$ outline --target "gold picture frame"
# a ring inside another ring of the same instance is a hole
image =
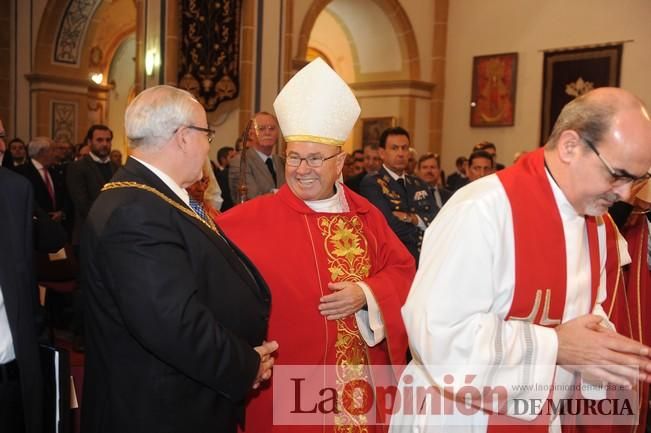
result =
[[[362,118],[362,146],[369,145],[379,145],[379,140],[382,133],[385,129],[396,126],[396,118],[391,116],[381,117]]]

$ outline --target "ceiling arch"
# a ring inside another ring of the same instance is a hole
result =
[[[405,12],[397,0],[314,0],[303,21],[299,35],[297,57],[304,59],[308,45],[314,41],[318,46],[320,42],[312,38],[314,32],[315,37],[319,34],[320,28],[327,19],[326,14],[335,19],[341,27],[341,31],[348,37],[356,82],[373,81],[375,76],[381,75],[383,79],[420,79],[420,67],[417,44],[413,29]]]

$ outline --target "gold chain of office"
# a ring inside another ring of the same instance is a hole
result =
[[[199,216],[193,211],[188,208],[181,205],[156,189],[150,186],[131,181],[118,181],[116,182],[110,182],[104,185],[101,191],[106,191],[114,189],[127,188],[135,188],[149,192],[157,196],[178,210],[195,219],[196,219],[206,226],[215,233],[219,234],[215,225],[211,218],[207,216],[208,222]]]

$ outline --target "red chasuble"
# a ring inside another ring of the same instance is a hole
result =
[[[607,298],[602,305],[610,320],[615,326],[619,333],[648,346],[651,342],[651,326],[648,318],[651,311],[651,273],[647,264],[648,244],[648,229],[647,220],[644,215],[631,215],[621,232],[628,244],[628,252],[631,258],[631,263],[622,269],[618,258],[620,257],[617,242],[608,242],[607,281]],[[637,388],[639,416],[638,425],[621,425],[583,426],[580,432],[593,433],[644,433],[646,426],[646,420],[648,415],[649,385],[640,381]],[[617,228],[611,217],[605,217],[607,231],[616,237]]]
[[[226,234],[253,262],[269,286],[272,296],[271,314],[269,320],[268,340],[276,340],[280,343],[275,365],[387,365],[404,366],[407,349],[407,337],[400,313],[415,274],[415,264],[412,257],[387,224],[382,214],[365,199],[345,187],[345,194],[350,211],[345,213],[318,213],[313,211],[285,185],[273,196],[263,196],[236,207],[221,215],[217,222]],[[320,297],[331,293],[328,282],[364,281],[370,288],[381,310],[386,339],[374,347],[367,346],[361,336],[354,317],[338,320],[326,320],[318,310]],[[387,426],[365,425],[363,417],[338,416],[334,425],[299,426],[273,425],[273,388],[272,384],[256,392],[247,406],[245,431],[253,433],[276,432],[362,432],[385,431]],[[373,382],[367,370],[362,369],[361,378]],[[396,381],[401,370],[396,369]]]
[[[507,316],[507,320],[521,320],[541,326],[554,327],[561,323],[565,307],[567,278],[566,249],[562,221],[544,165],[544,151],[542,148],[522,156],[515,166],[501,171],[497,174],[504,188],[510,203],[513,221],[515,256],[515,288],[512,306]],[[494,415],[489,418],[488,432],[522,432],[525,427],[528,433],[547,433],[549,420],[541,415],[531,422],[527,422],[504,416]],[[599,251],[597,227],[594,218],[588,216],[586,223],[590,252],[591,274],[591,299],[594,304],[599,283]]]

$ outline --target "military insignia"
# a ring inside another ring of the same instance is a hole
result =
[[[414,199],[415,201],[419,201],[424,199],[427,198],[428,194],[427,190],[419,190],[421,191],[416,191],[414,195]]]
[[[400,202],[400,195],[389,188],[388,181],[383,177],[381,178],[377,178],[377,183],[381,189],[383,195],[387,197],[390,201],[395,202]]]

